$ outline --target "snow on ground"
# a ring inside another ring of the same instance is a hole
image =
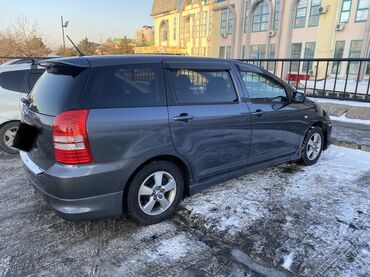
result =
[[[354,119],[348,118],[344,113],[342,116],[338,117],[334,116],[330,116],[330,119],[333,120],[349,123],[362,124],[366,125],[370,125],[370,120]]]
[[[323,98],[307,97],[311,100],[318,103],[325,103],[338,104],[351,106],[356,107],[369,107],[370,109],[370,102],[361,102],[355,101],[343,100],[331,99]]]
[[[307,275],[343,276],[343,274],[362,275],[370,271],[370,208],[370,153],[335,146],[331,146],[323,155],[317,165],[305,167],[293,163],[259,171],[219,185],[214,188],[185,200],[182,213],[194,227],[201,229],[210,235],[219,237],[244,249],[249,254],[258,261],[289,268],[296,273]]]
[[[315,81],[313,80],[307,80],[307,86],[306,84],[307,89],[313,89],[315,88],[318,90],[323,90],[325,86],[325,91],[333,91],[334,87],[334,83],[335,85],[335,91],[337,92],[341,92],[354,93],[356,90],[356,80],[354,79],[348,79],[347,84],[345,79],[337,79],[337,80],[336,84],[334,78],[328,78],[325,83],[325,79],[323,80],[317,80],[316,83],[316,87],[315,86]],[[368,81],[366,80],[367,81],[362,81],[358,82],[357,93],[358,94],[367,94],[368,85]],[[305,87],[306,81],[300,81],[300,87]]]

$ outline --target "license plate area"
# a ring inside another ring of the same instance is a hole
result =
[[[20,123],[16,135],[14,139],[13,147],[25,152],[29,152],[34,148],[37,138],[41,131],[40,129],[34,126],[24,123]]]

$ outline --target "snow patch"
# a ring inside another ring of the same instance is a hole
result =
[[[290,270],[290,268],[293,262],[294,254],[293,252],[289,253],[288,255],[284,256],[283,261],[284,259],[282,266],[283,267],[288,270]]]
[[[370,125],[370,120],[354,119],[349,118],[344,115],[346,114],[341,115],[343,116],[338,117],[334,116],[330,116],[331,121],[332,120],[344,122],[349,123],[354,123],[359,124]]]

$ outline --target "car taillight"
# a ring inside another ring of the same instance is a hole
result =
[[[73,111],[67,111],[58,115],[55,120],[53,126],[53,130],[54,152],[56,161],[65,164],[80,164],[91,163],[93,159],[89,144],[86,126],[89,110],[75,110]]]

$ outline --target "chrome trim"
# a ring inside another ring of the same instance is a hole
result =
[[[37,175],[42,174],[45,170],[42,169],[33,162],[29,157],[26,152],[22,151],[20,151],[20,156],[23,162],[26,166],[33,174]]]

